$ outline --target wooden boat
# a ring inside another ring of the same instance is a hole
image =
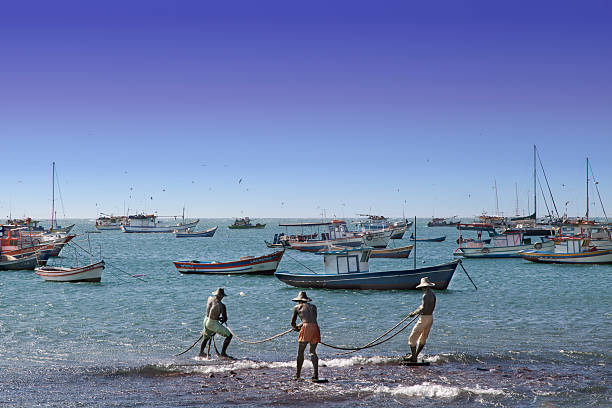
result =
[[[378,290],[394,290],[415,289],[423,277],[428,277],[431,282],[435,283],[435,289],[443,290],[447,288],[451,280],[455,270],[461,260],[457,260],[434,266],[421,268],[374,272],[369,270],[369,262],[371,248],[349,248],[337,251],[327,251],[320,253],[324,256],[325,273],[321,274],[294,273],[286,272],[276,272],[275,276],[283,282],[289,285],[302,288],[351,289]]]
[[[100,282],[104,268],[104,261],[99,261],[99,262],[84,266],[75,268],[52,266],[45,266],[36,268],[35,273],[46,281],[65,282]]]
[[[204,231],[198,231],[198,232],[186,230],[185,232],[175,231],[175,237],[178,238],[199,237],[213,237],[218,227],[214,227]]]
[[[183,274],[249,274],[272,275],[276,270],[284,254],[284,250],[258,257],[247,256],[235,261],[224,262],[212,261],[175,261],[174,264],[178,271]]]
[[[395,248],[378,249],[374,249],[371,251],[370,258],[408,258],[413,248],[413,244],[408,246],[404,246]]]
[[[543,263],[572,264],[612,264],[612,249],[599,249],[590,245],[589,239],[574,237],[565,237],[554,239],[555,243],[554,252],[548,251],[523,251],[518,254],[524,259],[532,262]]]
[[[256,223],[255,225],[251,224],[249,216],[244,218],[238,219],[235,220],[234,224],[228,226],[229,229],[261,229],[265,228],[266,224],[264,224]]]
[[[0,255],[0,270],[34,270],[39,264],[43,264],[47,261],[39,261],[38,253],[31,254],[22,256]]]
[[[547,251],[554,249],[554,242],[549,240],[545,237],[541,238],[536,237],[530,238],[524,238],[523,233],[506,233],[498,236],[494,236],[492,240],[492,245],[486,247],[482,241],[460,242],[460,245],[454,253],[455,256],[460,256],[468,258],[517,258],[521,257],[520,252],[534,249]]]
[[[453,217],[449,219],[443,218],[436,218],[432,217],[432,220],[427,223],[428,228],[429,227],[442,227],[455,226],[461,222],[459,221],[455,221]]]
[[[445,241],[446,237],[446,236],[439,237],[433,238],[417,238],[415,239],[413,234],[412,233],[410,238],[408,238],[412,241],[421,242],[441,242]]]
[[[121,225],[120,227],[122,232],[127,233],[171,233],[177,231],[181,232],[190,229],[195,228],[199,221],[199,219],[189,223],[182,222],[174,225],[167,225],[161,224],[156,215],[152,214],[140,214],[136,215],[128,216],[129,225]]]
[[[127,216],[116,216],[104,214],[101,213],[100,217],[96,219],[95,225],[96,229],[103,231],[108,230],[120,230],[122,225],[127,225],[129,222]]]

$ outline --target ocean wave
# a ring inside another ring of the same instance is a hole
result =
[[[362,388],[362,391],[378,394],[387,394],[395,396],[452,399],[464,395],[505,395],[505,391],[491,388],[469,387],[456,387],[424,382],[421,384],[406,386],[402,386],[392,387],[381,385],[366,387]]]

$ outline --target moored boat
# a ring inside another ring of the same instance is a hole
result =
[[[448,219],[446,218],[436,218],[432,217],[432,220],[427,223],[428,228],[429,227],[442,227],[455,226],[460,223],[460,219],[459,221],[455,220],[455,216]]]
[[[552,250],[554,247],[554,242],[544,237],[535,237],[525,238],[522,233],[507,233],[492,237],[492,245],[486,245],[481,241],[473,241],[463,242],[460,237],[459,246],[454,253],[455,256],[460,256],[468,258],[517,258],[521,257],[520,252],[533,249],[538,250]]]
[[[523,251],[519,253],[522,258],[529,261],[539,263],[578,264],[612,264],[612,249],[599,249],[590,245],[589,239],[573,237],[554,238],[555,244],[554,251]]]
[[[229,229],[261,229],[265,228],[266,224],[263,224],[257,223],[253,226],[249,217],[244,217],[246,218],[235,219],[235,221],[233,224],[228,226]]]
[[[437,237],[431,238],[416,238],[415,240],[414,234],[411,234],[410,238],[408,238],[412,241],[421,242],[442,242],[446,240],[446,236]]]
[[[276,270],[284,254],[284,250],[258,257],[249,256],[243,257],[236,261],[221,262],[215,261],[177,261],[173,262],[177,270],[183,274],[251,274],[272,275]]]
[[[105,231],[108,230],[120,230],[122,225],[127,225],[129,222],[127,216],[117,216],[104,214],[100,214],[102,215],[96,219],[95,226],[97,230]]]
[[[324,257],[325,273],[316,273],[312,274],[302,273],[276,272],[275,276],[284,283],[292,286],[304,288],[349,289],[378,290],[392,290],[415,289],[423,277],[428,277],[431,282],[435,283],[436,288],[442,290],[447,288],[460,260],[456,260],[446,263],[434,266],[412,269],[406,269],[375,272],[369,270],[369,261],[371,248],[348,248],[340,250],[319,252]]]
[[[22,256],[0,255],[0,271],[7,270],[32,270],[42,263],[43,265],[46,261],[41,261],[39,258],[38,253],[33,253],[26,255]]]
[[[214,227],[203,231],[193,231],[187,230],[182,232],[178,231],[174,232],[176,238],[202,237],[213,237],[218,227]]]
[[[74,268],[54,266],[45,266],[36,268],[35,273],[46,281],[65,282],[100,282],[104,268],[104,261],[102,260],[92,264]]]
[[[413,248],[413,245],[404,246],[395,248],[375,249],[371,250],[370,258],[408,258]]]
[[[163,224],[159,221],[157,216],[153,214],[140,214],[136,215],[128,216],[129,224],[120,226],[122,232],[127,233],[171,233],[177,231],[181,232],[193,228],[198,224],[199,220],[188,223],[183,222],[173,225],[169,225]]]

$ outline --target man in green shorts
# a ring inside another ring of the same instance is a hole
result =
[[[230,357],[225,353],[232,339],[232,335],[228,329],[228,328],[222,325],[227,321],[227,316],[226,307],[222,302],[223,297],[225,297],[224,288],[218,288],[208,299],[206,309],[206,317],[204,320],[203,341],[200,350],[199,357],[205,357],[204,351],[207,344],[214,334],[218,334],[226,338],[222,347],[221,357]],[[209,358],[208,353],[205,358]]]

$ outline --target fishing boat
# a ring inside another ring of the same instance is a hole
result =
[[[302,273],[276,272],[275,276],[280,280],[288,285],[303,288],[350,289],[373,290],[394,290],[415,289],[423,277],[428,277],[431,282],[435,283],[436,289],[443,290],[447,288],[451,280],[457,266],[461,262],[458,259],[450,262],[430,267],[374,272],[369,270],[369,260],[372,248],[363,247],[319,252],[324,258],[324,273]]]
[[[428,228],[429,227],[442,227],[455,226],[461,222],[459,219],[459,221],[455,220],[455,216],[448,219],[446,218],[438,218],[432,217],[432,220],[427,223]]]
[[[284,249],[277,252],[259,257],[247,256],[243,257],[236,261],[221,262],[217,261],[175,261],[174,264],[177,270],[183,274],[247,274],[270,275],[274,274],[284,254]]]
[[[494,237],[493,236],[491,245],[486,245],[481,241],[477,241],[463,242],[460,237],[459,247],[455,250],[454,255],[469,258],[517,258],[521,257],[520,252],[531,250],[543,250],[545,251],[554,249],[554,242],[544,237],[535,237],[525,238],[522,233],[505,233]]]
[[[412,244],[407,246],[405,246],[394,248],[376,249],[372,249],[370,256],[370,258],[408,258],[413,248]]]
[[[7,270],[32,270],[41,264],[45,264],[46,260],[40,260],[38,254],[39,253],[31,253],[26,255],[20,256],[4,255],[0,255],[0,271]]]
[[[174,225],[169,225],[163,224],[159,221],[159,217],[153,214],[138,214],[128,216],[129,225],[121,225],[120,227],[122,232],[127,233],[171,233],[177,231],[181,232],[191,228],[195,228],[199,221],[199,219],[189,223],[182,222]],[[173,217],[165,217],[169,219]]]
[[[95,226],[96,229],[101,231],[112,230],[121,230],[121,225],[127,225],[129,222],[128,217],[124,216],[119,216],[109,215],[101,213],[101,216],[96,219]]]
[[[358,216],[367,217],[367,220],[354,223],[361,229],[362,232],[367,232],[387,230],[391,230],[390,239],[402,239],[405,232],[412,222],[407,220],[401,221],[396,221],[392,223],[385,217],[381,215],[361,214]],[[378,246],[379,248],[387,245],[379,242]],[[366,245],[373,246],[371,242]]]
[[[590,241],[588,238],[570,237],[553,238],[555,244],[554,251],[523,251],[519,253],[522,258],[529,261],[539,263],[574,264],[612,264],[612,249],[600,249],[590,245]]]
[[[416,238],[415,240],[414,234],[411,234],[410,238],[408,238],[412,241],[421,242],[442,242],[446,240],[446,236],[437,237],[431,238]]]
[[[228,226],[229,229],[261,229],[265,228],[266,224],[263,224],[257,223],[253,226],[249,217],[244,217],[246,218],[237,218],[233,224]]]
[[[213,237],[218,227],[214,227],[203,231],[193,231],[189,230],[189,229],[182,232],[178,231],[174,232],[176,238],[202,237]]]
[[[104,262],[102,259],[101,261],[80,267],[73,268],[54,266],[46,266],[35,268],[35,273],[43,279],[47,281],[64,282],[100,282],[104,268]]]

